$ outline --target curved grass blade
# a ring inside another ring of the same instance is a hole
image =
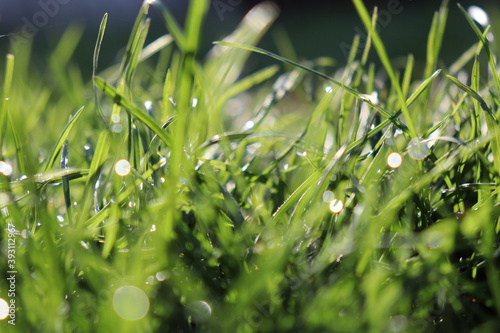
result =
[[[71,210],[71,199],[69,181],[69,177],[69,175],[62,176],[62,183],[65,203],[66,205],[66,209],[68,217],[68,220],[70,224],[72,223]],[[66,141],[65,140],[62,149],[61,157],[60,166],[62,170],[68,169],[69,165],[69,161],[68,142]]]
[[[143,123],[152,131],[168,146],[170,146],[170,140],[166,132],[145,112],[140,109],[131,102],[124,96],[117,93],[116,89],[102,79],[98,77],[94,77],[94,82],[96,86],[100,89],[107,95],[113,99],[113,102],[119,105],[125,109],[128,113]]]
[[[452,83],[472,97],[480,103],[482,109],[488,113],[492,118],[496,120],[494,114],[493,114],[491,109],[480,95],[474,90],[461,82],[456,78],[452,76],[448,75],[446,75],[446,79],[447,77]]]
[[[220,41],[213,42],[216,44],[232,47],[240,48],[265,55],[280,61],[300,68],[314,74],[319,76],[324,79],[330,82],[354,96],[362,100],[379,112],[385,117],[391,120],[395,125],[406,133],[408,132],[408,127],[403,124],[397,120],[395,116],[380,106],[373,103],[368,99],[364,97],[365,95],[346,85],[340,82],[335,80],[328,76],[318,71],[303,65],[287,59],[273,53],[260,48],[244,45],[239,44]]]
[[[70,132],[78,119],[82,113],[84,107],[81,107],[70,120],[65,127],[59,137],[45,167],[43,170],[45,172],[52,168],[56,161],[57,157],[63,146],[65,141],[66,141]]]

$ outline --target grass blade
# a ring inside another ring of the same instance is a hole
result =
[[[84,107],[81,107],[69,121],[61,133],[55,145],[44,169],[42,170],[45,172],[49,170],[49,169],[53,167],[62,148],[76,122],[79,118],[83,111]]]

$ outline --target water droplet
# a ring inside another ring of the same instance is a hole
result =
[[[390,167],[395,169],[400,167],[402,163],[402,158],[400,154],[396,152],[394,152],[390,154],[387,159],[387,163],[389,166]]]
[[[244,127],[246,128],[244,129],[252,129],[255,125],[254,121],[250,120],[246,122]]]
[[[155,3],[157,1],[155,0],[146,0],[147,4],[151,5]]]
[[[194,322],[198,323],[202,323],[206,321],[211,317],[212,311],[211,307],[210,306],[207,302],[203,301],[198,301],[188,304],[186,308],[187,314],[187,315],[191,317]]]
[[[344,206],[342,201],[338,199],[335,199],[331,201],[329,207],[331,212],[336,214],[341,212],[343,210]]]
[[[406,316],[402,315],[398,315],[393,317],[390,319],[390,328],[391,332],[397,333],[406,331],[408,320]]]
[[[88,244],[83,241],[80,241],[80,245],[86,250],[89,250],[90,248]]]
[[[428,151],[428,147],[426,142],[422,142],[422,138],[417,137],[417,138],[412,139],[409,143],[407,147],[408,153],[410,157],[416,160],[420,160],[424,159],[427,155]]]
[[[156,273],[156,279],[161,282],[166,280],[169,279],[170,275],[167,271],[164,271]]]
[[[114,294],[113,299],[113,306],[116,313],[123,319],[132,321],[141,319],[146,315],[149,310],[149,300],[146,294],[141,289],[134,286],[123,286],[117,289]]]
[[[22,230],[20,235],[21,235],[22,238],[27,239],[29,237],[30,231],[29,229],[25,229],[23,230]]]
[[[332,202],[335,198],[335,196],[333,192],[328,190],[324,192],[322,198],[324,202],[328,203]]]
[[[61,215],[57,215],[56,217],[59,222],[64,222],[64,217]]]
[[[468,11],[469,15],[477,22],[484,27],[487,27],[490,23],[489,24],[489,19],[487,13],[481,8],[477,6],[469,6]]]
[[[5,300],[2,298],[0,298],[0,320],[2,320],[6,319],[9,315],[9,305],[6,300]]]
[[[115,166],[115,171],[118,175],[123,177],[129,174],[131,170],[131,166],[128,160],[122,159],[117,162]]]
[[[378,93],[375,91],[373,91],[370,95],[364,94],[360,94],[360,98],[363,100],[367,101],[373,104],[374,105],[378,105],[379,103],[378,97]]]
[[[111,117],[111,121],[116,124],[119,123],[120,123],[121,119],[120,115],[118,114],[113,114]]]
[[[11,175],[13,170],[11,165],[7,162],[3,161],[0,161],[0,173],[1,173],[6,176],[10,176]]]
[[[120,133],[122,130],[122,126],[123,125],[114,123],[113,125],[112,123],[111,129],[113,133]]]
[[[155,232],[157,230],[156,225],[153,224],[150,229],[150,232]]]
[[[198,104],[198,98],[193,98],[192,101],[192,105],[191,105],[194,109]]]
[[[330,86],[326,86],[325,88],[325,92],[330,94],[331,93],[333,92],[333,88]]]
[[[136,203],[132,201],[128,202],[128,207],[132,208],[135,207],[136,207]]]
[[[296,153],[298,156],[303,157],[307,156],[307,151],[305,151],[297,150]]]
[[[144,102],[144,106],[148,112],[148,113],[152,113],[152,109],[153,105],[152,101],[148,100]]]

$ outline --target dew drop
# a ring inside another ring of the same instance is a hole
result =
[[[0,173],[1,173],[6,176],[10,176],[11,175],[13,170],[11,165],[8,163],[4,161],[0,161]]]
[[[331,203],[335,198],[335,196],[333,192],[328,190],[324,192],[322,197],[323,201],[327,203]]]
[[[329,207],[331,212],[336,214],[341,212],[343,210],[344,206],[344,205],[342,201],[338,199],[335,199],[330,202]]]
[[[420,160],[424,159],[427,155],[428,151],[428,147],[426,142],[423,142],[422,138],[417,137],[417,138],[412,139],[409,143],[407,147],[408,153],[412,159],[419,160]]]
[[[389,166],[390,167],[394,169],[400,167],[402,163],[402,158],[400,154],[396,152],[394,152],[390,154],[387,159],[387,163]]]
[[[123,319],[132,321],[141,319],[146,315],[149,310],[149,300],[146,294],[141,289],[134,286],[123,286],[117,289],[114,294],[113,299],[113,306],[116,313]]]
[[[212,311],[211,307],[210,306],[207,302],[203,301],[197,301],[191,303],[187,305],[186,309],[188,316],[190,316],[194,322],[198,323],[202,323],[206,321],[211,317]]]
[[[123,177],[129,174],[131,170],[131,166],[128,160],[122,159],[115,164],[115,171],[118,175]]]
[[[9,315],[9,305],[6,300],[5,300],[2,298],[0,298],[0,320],[2,320],[6,319]]]
[[[482,8],[473,5],[468,8],[468,12],[471,17],[477,22],[484,27],[487,27],[490,23],[489,24],[489,19],[487,14]]]

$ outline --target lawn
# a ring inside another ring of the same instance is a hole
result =
[[[95,45],[92,79],[85,77],[73,60],[82,32],[77,28],[68,29],[46,59],[37,59],[28,42],[13,42],[0,74],[0,215],[1,231],[0,298],[1,332],[477,332],[500,332],[500,83],[492,30],[479,9],[464,8],[444,1],[428,30],[427,56],[422,60],[407,54],[403,66],[396,66],[379,34],[379,11],[364,7],[362,0],[352,0],[367,33],[357,35],[347,46],[346,60],[321,57],[303,60],[284,33],[275,54],[256,46],[279,15],[270,2],[256,6],[230,35],[215,43],[207,55],[199,52],[204,20],[211,1],[192,0],[184,27],[178,24],[169,10],[158,2],[144,1],[119,62],[104,69],[99,63],[101,51],[106,51],[107,16],[103,17]],[[449,66],[440,61],[449,10],[463,12],[463,22],[478,38]],[[158,11],[165,26],[165,34],[149,44],[150,11]],[[273,65],[249,73],[246,64],[249,56],[269,59]],[[42,70],[31,66],[34,61],[47,64]]]

